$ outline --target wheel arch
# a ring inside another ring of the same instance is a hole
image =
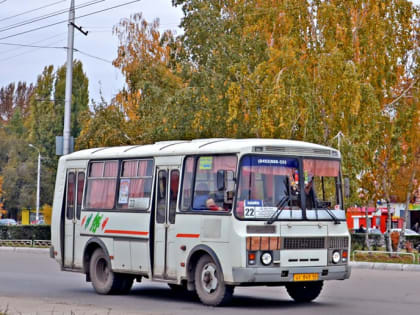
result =
[[[195,288],[194,279],[194,275],[195,267],[199,259],[204,255],[209,255],[215,263],[220,270],[223,276],[224,275],[222,266],[218,258],[216,253],[213,249],[206,245],[196,245],[190,252],[188,256],[186,265],[187,271],[187,290],[194,290]]]
[[[109,253],[107,248],[104,242],[100,239],[96,237],[89,239],[87,243],[85,245],[83,253],[83,271],[86,275],[86,281],[90,281],[89,267],[89,263],[92,255],[94,251],[98,248],[101,248],[104,252],[107,258],[110,259]]]

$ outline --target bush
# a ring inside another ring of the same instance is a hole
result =
[[[351,236],[351,246],[352,250],[362,250],[366,249],[365,238],[366,233],[352,233]],[[383,236],[379,234],[368,234],[368,239],[370,246],[372,246],[373,250],[376,250],[377,248],[382,246],[384,242],[383,240]]]
[[[51,240],[51,230],[49,225],[17,225],[15,226],[0,226],[0,239],[9,239],[20,240],[24,239],[29,240]]]
[[[420,235],[406,235],[406,240],[412,243],[414,248],[418,248],[420,245]]]

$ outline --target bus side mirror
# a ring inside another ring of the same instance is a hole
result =
[[[350,182],[348,177],[344,178],[344,194],[346,198],[349,198],[350,196]]]
[[[218,170],[217,173],[217,187],[218,191],[224,191],[226,187],[225,185],[226,179],[226,175],[227,171],[225,170]]]

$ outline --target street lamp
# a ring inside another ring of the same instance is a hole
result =
[[[36,225],[39,221],[39,214],[40,196],[40,185],[41,161],[41,157],[40,150],[32,144],[29,144],[29,146],[37,150],[38,152],[38,162],[37,181],[37,187],[36,206]]]

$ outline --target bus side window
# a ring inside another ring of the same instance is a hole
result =
[[[157,197],[156,222],[159,223],[165,223],[166,201],[167,178],[167,172],[164,170],[160,170],[158,174],[158,178]]]
[[[177,170],[172,170],[170,174],[170,190],[169,211],[169,221],[170,225],[175,223],[176,203],[178,194],[179,180],[179,171]]]
[[[185,161],[183,171],[182,197],[181,202],[181,211],[185,211],[190,210],[192,202],[192,191],[194,164],[195,160],[194,157],[188,157]]]
[[[224,155],[216,156],[200,156],[197,162],[195,176],[193,199],[193,210],[230,211],[232,207],[232,201],[234,197],[235,186],[234,181],[237,163],[237,157],[233,155]],[[218,183],[223,187],[218,187],[217,178],[218,180],[218,174],[224,174],[224,183]]]
[[[90,163],[90,167],[87,180],[87,185],[85,203],[86,208],[93,209],[113,209],[116,195],[116,186],[118,174],[118,161],[97,161]]]
[[[66,216],[68,220],[72,220],[74,217],[74,209],[75,195],[76,191],[75,188],[76,180],[75,176],[76,177],[74,172],[69,172],[68,175],[67,185],[67,189]]]
[[[77,190],[77,194],[76,213],[76,217],[79,221],[80,220],[81,214],[82,201],[83,193],[85,178],[85,174],[84,172],[80,172],[78,173]]]

